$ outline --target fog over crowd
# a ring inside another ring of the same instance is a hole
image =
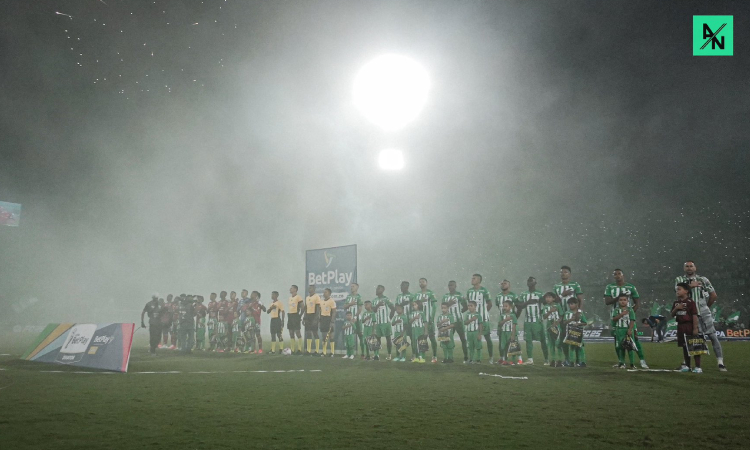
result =
[[[648,4],[664,11],[647,24],[636,8],[593,2],[587,13],[557,20],[566,7],[524,3],[436,2],[433,8],[417,2],[373,2],[259,3],[250,15],[244,2],[206,2],[201,6],[168,7],[161,16],[152,4],[66,5],[69,17],[49,13],[52,2],[42,1],[34,12],[7,3],[0,24],[0,200],[23,204],[20,227],[0,227],[0,302],[3,324],[134,321],[151,294],[197,294],[244,289],[285,293],[291,284],[304,285],[305,250],[357,243],[360,292],[367,298],[380,283],[394,296],[401,281],[426,277],[435,293],[455,279],[463,292],[475,272],[482,273],[492,294],[506,277],[518,293],[531,274],[545,291],[558,281],[560,265],[570,265],[587,298],[599,301],[613,269],[622,268],[644,297],[667,300],[684,261],[692,258],[730,308],[747,307],[750,276],[748,144],[750,140],[748,58],[676,58],[675,45],[690,53],[690,4]],[[402,130],[387,133],[370,124],[351,104],[352,79],[359,67],[382,53],[404,54],[425,66],[432,84],[423,114]],[[404,151],[405,169],[390,173],[377,168],[377,152],[392,146]],[[736,20],[735,42],[749,37]],[[634,22],[651,33],[632,33]]]

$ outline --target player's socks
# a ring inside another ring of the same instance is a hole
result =
[[[307,339],[307,353],[311,353],[312,351],[312,339]]]
[[[329,342],[325,341],[323,343],[323,350],[322,352],[324,356],[327,353],[328,343]]]
[[[332,340],[330,343],[331,354],[333,354],[331,355],[335,354],[335,349],[334,351],[335,344]]]
[[[320,339],[315,339],[315,341],[316,353],[320,353]]]

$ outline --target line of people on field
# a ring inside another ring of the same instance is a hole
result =
[[[395,346],[395,361],[403,361],[410,346],[412,362],[426,362],[425,355],[431,350],[433,363],[438,361],[438,341],[443,351],[443,363],[453,363],[454,336],[458,335],[463,351],[464,363],[481,363],[482,348],[486,342],[490,364],[495,362],[489,311],[493,308],[490,292],[482,286],[482,275],[474,274],[471,280],[472,287],[463,295],[456,290],[456,281],[450,281],[440,304],[424,277],[419,280],[419,291],[411,294],[407,280],[401,283],[400,292],[392,302],[386,295],[384,286],[377,285],[374,300],[363,301],[357,283],[350,284],[351,292],[343,302],[345,321],[342,328],[347,358],[352,359],[359,353],[363,359],[379,360],[383,337],[386,345],[387,360],[391,360]],[[283,349],[282,331],[286,320],[292,354],[320,356],[335,355],[334,322],[337,307],[329,289],[325,289],[321,300],[313,284],[304,299],[299,295],[297,285],[292,285],[286,308],[274,290],[271,303],[268,309],[260,302],[260,292],[243,290],[240,298],[222,291],[217,302],[215,293],[211,294],[208,306],[203,306],[203,296],[181,295],[173,300],[171,294],[166,301],[153,297],[140,317],[148,313],[151,321],[152,351],[167,344],[167,331],[171,332],[171,347],[189,352],[193,347],[193,335],[199,350],[263,353],[260,329],[262,311],[271,314],[271,354]],[[520,316],[524,315],[523,327],[526,346],[526,364],[533,364],[534,341],[540,342],[545,364],[555,367],[587,367],[583,329],[588,322],[583,310],[583,291],[579,283],[572,281],[570,266],[561,266],[561,282],[545,293],[538,291],[535,277],[529,277],[526,283],[528,290],[517,295],[510,290],[510,282],[504,279],[493,305],[501,309],[497,325],[499,364],[510,365],[523,363],[517,328]],[[640,297],[635,286],[625,281],[623,271],[616,268],[613,272],[614,282],[606,286],[604,294],[605,305],[612,306],[610,320],[618,363],[613,367],[626,368],[624,358],[627,353],[634,369],[634,352],[638,357],[642,368],[648,368],[635,328],[635,314],[640,304]],[[696,333],[711,341],[721,370],[725,372],[722,350],[714,328],[710,309],[716,300],[716,293],[707,278],[696,275],[695,263],[689,261],[684,264],[685,275],[675,278],[675,288],[680,302],[681,283],[688,285],[687,299],[694,299],[696,313],[687,305],[671,311],[678,321],[678,345],[686,349],[684,336],[690,336],[685,316],[696,318]],[[686,356],[680,370],[690,370],[690,357]],[[697,372],[701,371],[699,357],[696,361]]]

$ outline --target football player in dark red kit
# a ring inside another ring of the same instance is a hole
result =
[[[210,300],[207,306],[207,311],[208,315],[207,326],[209,347],[209,351],[214,351],[216,346],[217,319],[218,313],[218,304],[216,300],[217,294],[215,293],[210,293]]]
[[[227,340],[229,343],[233,342],[232,335],[232,324],[237,316],[238,312],[238,307],[239,303],[237,297],[236,291],[231,291],[230,294],[229,304],[229,308],[227,316],[227,324],[228,322],[227,331]]]
[[[226,291],[221,291],[220,296],[220,301],[218,302],[217,317],[218,322],[217,325],[217,342],[218,352],[222,352],[225,350],[228,343],[228,331],[231,325],[231,322],[227,322],[230,304],[226,297]]]
[[[266,311],[266,309],[260,301],[261,294],[257,291],[253,291],[251,294],[251,301],[249,305],[249,310],[256,322],[256,326],[255,330],[257,343],[257,349],[256,353],[263,354],[262,345],[262,341],[260,329],[261,319],[261,313]]]

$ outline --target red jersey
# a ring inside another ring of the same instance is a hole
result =
[[[214,301],[209,301],[207,309],[209,318],[214,319],[218,318],[217,317],[218,311],[218,302]]]
[[[207,310],[206,306],[201,303],[197,303],[194,308],[196,316],[199,319],[204,318],[206,315],[208,310]]]
[[[229,303],[229,312],[227,318],[228,316],[227,322],[231,322],[234,320],[236,313],[238,309],[239,302],[236,300],[231,300]]]
[[[674,315],[677,323],[680,324],[688,323],[691,324],[693,323],[693,317],[698,315],[696,304],[692,299],[688,298],[684,300],[677,299],[673,304],[673,310],[676,305],[681,304],[685,305],[684,309],[676,311]]]
[[[160,307],[160,322],[161,324],[166,325],[170,324],[172,320],[172,316],[170,310],[169,304],[165,304]]]
[[[261,324],[261,314],[263,307],[263,306],[259,300],[253,300],[249,305],[249,309],[253,316],[257,324]]]
[[[229,311],[229,303],[226,299],[219,302],[218,307],[217,314],[218,312],[218,320],[222,322],[227,322],[227,319]]]

